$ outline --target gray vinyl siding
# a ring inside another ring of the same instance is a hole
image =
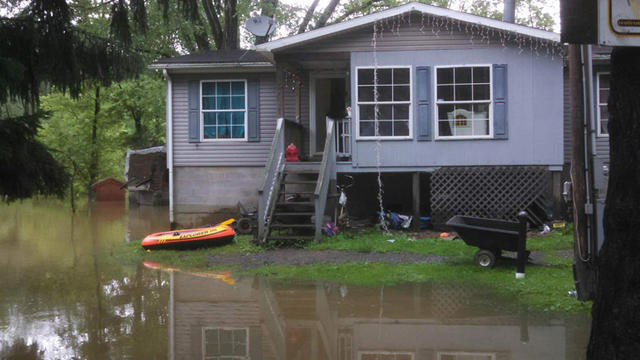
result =
[[[563,119],[564,137],[563,142],[564,158],[564,162],[568,164],[571,162],[572,153],[571,148],[571,120],[570,97],[570,89],[568,69],[567,67],[564,68],[563,83]],[[609,158],[609,136],[596,136],[596,156],[607,159]],[[604,67],[594,67],[594,94],[595,92],[594,102],[596,102],[598,89],[595,88],[597,84],[597,74],[600,72],[608,72],[608,68]],[[594,110],[597,117],[598,108],[596,103]]]
[[[172,80],[173,87],[172,100],[173,120],[174,166],[264,166],[268,158],[271,142],[275,131],[276,121],[276,108],[277,104],[275,84],[275,73],[267,74],[222,74],[173,75]],[[259,119],[260,141],[256,142],[238,141],[211,141],[195,143],[188,143],[188,80],[244,79],[248,76],[258,76],[260,85]]]
[[[415,80],[413,104],[414,108],[413,139],[405,140],[381,140],[381,166],[395,169],[446,166],[519,165],[563,165],[563,126],[562,59],[556,57],[538,56],[527,51],[520,52],[517,48],[463,50],[378,51],[377,60],[380,66],[412,66],[414,80],[416,66],[424,66],[492,64],[508,64],[508,93],[507,108],[508,140],[487,139],[417,141],[415,115]],[[353,167],[376,167],[376,140],[353,140]],[[358,52],[351,55],[351,73],[356,74],[356,66],[370,66],[374,63],[372,53]],[[355,79],[352,83],[352,104],[356,105]],[[356,123],[352,128],[357,132]]]
[[[409,17],[405,16],[399,27],[392,30],[393,19],[383,23],[384,29],[381,36],[376,39],[376,48],[381,51],[402,50],[454,49],[461,48],[480,48],[502,46],[498,40],[493,40],[488,44],[477,39],[472,41],[470,36],[465,31],[465,26],[461,25],[459,30],[457,25],[448,31],[432,31],[425,18],[424,28],[423,29],[422,17],[414,14],[408,22]],[[307,44],[295,47],[295,52],[338,52],[371,51],[372,47],[373,29],[372,25],[352,31],[329,37]],[[289,49],[285,52],[294,51]]]

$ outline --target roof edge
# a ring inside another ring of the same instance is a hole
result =
[[[189,69],[193,68],[195,69],[218,68],[274,68],[273,63],[269,62],[237,62],[217,63],[214,62],[210,63],[172,63],[168,64],[164,63],[153,63],[147,67],[150,69]]]
[[[307,32],[257,45],[255,50],[262,51],[273,51],[293,46],[311,41],[324,36],[336,34],[351,29],[371,24],[379,20],[403,14],[408,12],[415,11],[432,15],[445,17],[511,32],[555,42],[560,42],[560,34],[513,23],[509,23],[498,20],[435,6],[414,2],[406,4],[375,13],[352,19],[338,24],[334,24]]]

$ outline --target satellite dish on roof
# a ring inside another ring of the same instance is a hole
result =
[[[246,21],[245,26],[249,32],[257,36],[263,37],[271,34],[275,31],[276,25],[274,19],[266,16],[257,16],[250,18]]]

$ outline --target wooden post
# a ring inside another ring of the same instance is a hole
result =
[[[420,207],[420,173],[415,171],[412,175],[412,203],[413,217],[412,228],[415,232],[420,230],[420,218],[421,214]]]
[[[585,171],[585,147],[584,108],[581,53],[580,45],[570,44],[569,49],[569,76],[571,120],[571,150],[572,154],[571,165],[571,171],[574,219],[574,278],[578,300],[592,300],[595,281],[593,270],[587,260],[588,255],[587,248],[587,217],[585,213],[586,192]]]
[[[525,277],[525,267],[528,256],[526,249],[527,227],[527,214],[525,211],[521,211],[518,215],[519,225],[519,235],[517,247],[517,268],[516,277],[517,279]]]

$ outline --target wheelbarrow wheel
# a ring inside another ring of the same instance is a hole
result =
[[[493,268],[495,265],[496,257],[494,253],[488,250],[481,249],[476,252],[474,258],[475,262],[480,266],[486,268]]]
[[[246,217],[239,219],[236,224],[236,231],[240,234],[251,234],[252,230],[252,222],[250,218]]]

